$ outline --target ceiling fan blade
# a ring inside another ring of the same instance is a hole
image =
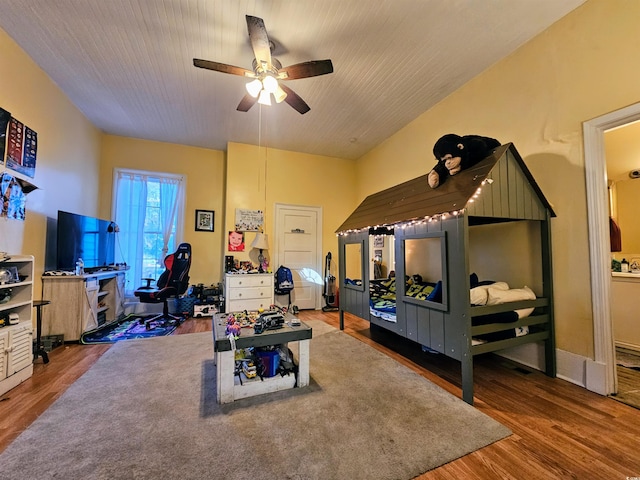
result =
[[[248,15],[246,15],[246,19],[248,31],[253,51],[259,67],[265,66],[266,70],[270,70],[272,67],[271,53],[269,40],[264,22],[261,18]]]
[[[193,58],[193,62],[194,66],[201,68],[220,72],[225,73],[254,78],[255,74],[253,71],[240,67],[235,66],[212,61]]]
[[[256,103],[258,99],[254,97],[247,93],[242,99],[238,105],[237,107],[237,111],[246,112]]]
[[[305,78],[333,73],[333,66],[331,60],[327,59],[325,60],[321,60],[309,61],[282,68],[278,72],[278,78],[285,80],[289,80]]]
[[[307,103],[298,95],[291,89],[285,85],[280,84],[280,87],[285,91],[287,95],[285,99],[286,104],[287,103],[301,114],[307,113],[310,109]]]

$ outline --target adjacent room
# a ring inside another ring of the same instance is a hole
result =
[[[630,478],[640,476],[640,339],[634,295],[640,276],[639,232],[634,213],[640,186],[637,129],[640,119],[639,2],[633,0],[341,1],[294,2],[283,0],[2,0],[0,8],[0,166],[3,205],[0,215],[0,478],[230,478],[378,479],[521,478],[524,471],[537,478]]]

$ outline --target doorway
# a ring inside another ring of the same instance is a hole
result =
[[[610,302],[611,290],[609,221],[609,202],[607,187],[606,161],[604,143],[604,132],[640,120],[640,102],[625,108],[585,122],[583,126],[589,231],[591,282],[591,290],[594,327],[594,360],[587,359],[586,377],[587,389],[605,395],[610,395],[618,392],[618,384]]]
[[[276,204],[275,209],[276,223],[275,228],[277,264],[272,267],[274,271],[281,265],[288,267],[292,272],[294,288],[291,294],[291,304],[301,309],[319,309],[323,282],[322,265],[322,207]],[[275,297],[276,304],[287,306],[288,298]]]

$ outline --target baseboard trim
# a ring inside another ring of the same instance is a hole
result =
[[[606,392],[606,365],[583,356],[556,348],[556,377],[601,395],[607,395],[612,392]],[[499,355],[534,369],[544,371],[544,347],[542,343],[528,344],[497,352]]]

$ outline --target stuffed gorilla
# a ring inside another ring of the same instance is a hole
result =
[[[476,164],[488,156],[496,148],[501,145],[499,141],[493,138],[476,135],[469,135],[461,136],[454,134],[448,134],[441,137],[434,145],[433,152],[438,162],[428,175],[428,182],[431,188],[435,188],[444,183],[448,176],[452,176]]]

